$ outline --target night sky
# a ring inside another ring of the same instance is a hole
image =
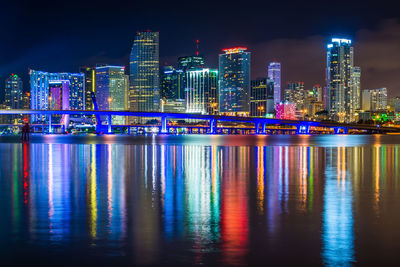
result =
[[[362,89],[387,87],[391,96],[400,95],[400,11],[388,1],[282,1],[203,1],[141,1],[97,0],[39,1],[9,1],[0,7],[0,76],[1,82],[13,72],[23,76],[26,91],[29,86],[28,68],[54,72],[77,72],[80,66],[89,66],[101,63],[127,65],[132,42],[136,31],[149,29],[160,32],[160,50],[161,64],[175,64],[178,56],[195,54],[195,39],[200,39],[200,52],[206,56],[206,64],[210,67],[217,67],[218,55],[223,48],[235,46],[246,46],[252,54],[252,78],[266,76],[266,67],[269,61],[274,60],[282,62],[282,78],[283,88],[287,81],[304,81],[307,88],[317,83],[325,84],[326,45],[333,36],[352,38],[355,48],[355,65],[362,67]],[[3,82],[0,88],[4,89]]]

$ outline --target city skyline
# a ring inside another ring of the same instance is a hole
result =
[[[123,3],[118,1],[112,6],[104,5],[105,1],[79,3],[73,0],[61,8],[59,4],[48,1],[40,1],[21,4],[16,1],[7,3],[1,13],[2,24],[7,26],[2,29],[3,36],[7,36],[0,46],[2,52],[0,58],[0,77],[3,81],[11,73],[19,74],[27,86],[28,76],[28,68],[46,70],[50,72],[76,72],[80,66],[93,66],[97,63],[104,63],[114,65],[127,65],[131,46],[136,30],[151,30],[160,31],[160,63],[173,63],[177,57],[194,54],[196,50],[196,40],[200,40],[200,53],[206,56],[208,67],[217,68],[219,52],[222,48],[242,45],[248,47],[253,54],[252,77],[257,78],[263,76],[265,65],[274,60],[282,63],[282,81],[302,80],[308,86],[324,83],[324,53],[325,45],[335,35],[353,40],[357,51],[355,56],[359,59],[359,66],[364,70],[361,84],[368,88],[388,87],[390,97],[400,93],[400,89],[395,78],[400,72],[399,62],[396,50],[400,43],[398,14],[382,5],[373,10],[364,10],[360,14],[358,4],[346,2],[346,14],[338,14],[321,3],[313,2],[311,8],[288,1],[267,4],[277,13],[269,14],[268,20],[258,20],[261,10],[254,10],[251,0],[245,7],[241,7],[240,20],[234,19],[237,14],[235,8],[221,3],[214,4],[212,8],[201,7],[193,11],[187,5],[175,5],[174,1],[152,6],[153,18],[139,12],[149,5],[146,3]],[[182,19],[175,21],[170,18],[170,11],[177,9]],[[206,27],[197,18],[204,13],[211,27]],[[290,14],[304,14],[300,25]],[[88,32],[83,25],[96,20],[96,22]],[[54,18],[60,16],[68,18],[68,14],[74,14],[74,19],[59,20]],[[107,15],[109,22],[97,19],[101,15]],[[17,21],[13,18],[22,13]]]

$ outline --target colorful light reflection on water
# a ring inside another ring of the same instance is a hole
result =
[[[338,146],[326,145],[330,138],[336,142],[338,137],[326,137],[319,140],[313,137],[297,137],[292,143],[286,138],[276,140],[272,143],[249,136],[238,142],[236,137],[197,139],[191,143],[188,136],[181,143],[175,139],[171,142],[168,138],[146,140],[147,144],[105,140],[90,144],[57,142],[57,138],[30,143],[0,143],[1,168],[0,179],[0,205],[2,213],[0,224],[0,247],[2,262],[78,263],[87,262],[99,264],[119,263],[148,264],[215,264],[236,265],[266,263],[285,265],[300,264],[323,264],[329,266],[349,266],[355,263],[380,262],[393,263],[399,261],[396,252],[400,247],[399,215],[400,197],[398,156],[400,147],[392,137],[370,138],[363,142],[350,135]]]

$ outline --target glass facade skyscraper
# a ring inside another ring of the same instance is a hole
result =
[[[274,81],[274,104],[277,104],[281,102],[281,94],[282,96],[281,87],[281,63],[277,62],[270,62],[268,68],[268,78]]]
[[[23,107],[23,84],[22,80],[18,75],[14,74],[13,73],[10,77],[5,80],[5,104],[6,108],[11,109],[22,109]]]
[[[266,78],[251,80],[250,108],[250,116],[257,116],[264,117],[268,113],[273,113],[274,109],[274,84],[273,80]]]
[[[125,72],[125,67],[121,66],[108,66],[104,66],[96,67],[96,99],[99,110],[107,110],[120,111],[125,110],[126,105],[125,103],[126,99]],[[125,123],[125,119],[120,116],[112,116],[113,123],[120,124]]]
[[[96,72],[95,68],[91,67],[81,67],[80,69],[80,73],[83,73],[85,76],[85,110],[93,110],[93,103],[91,93],[95,92],[96,84],[96,80],[95,76]]]
[[[198,113],[203,114],[218,115],[218,71],[211,69],[201,69],[199,70],[190,70],[186,72],[186,113]]]
[[[31,99],[31,109],[36,110],[45,110],[49,109],[49,83],[57,81],[69,81],[69,108],[72,110],[84,110],[85,106],[85,84],[84,80],[85,76],[83,73],[52,73],[34,70],[30,70]],[[32,121],[46,119],[42,116],[32,115]]]
[[[185,74],[183,70],[173,68],[172,66],[165,66],[161,74],[161,82],[160,86],[161,92],[161,98],[166,99],[184,99],[185,97],[185,86],[184,88],[185,80]]]
[[[149,32],[137,32],[134,41],[130,57],[130,81],[129,104],[131,111],[158,111],[160,106],[159,73],[159,32]]]
[[[219,54],[219,105],[220,113],[229,115],[248,116],[250,112],[250,52],[245,52],[247,48],[238,47],[236,48],[223,49],[224,54]]]
[[[333,38],[331,43],[327,47],[327,109],[331,118],[343,122],[355,121],[355,112],[357,103],[360,103],[356,99],[360,98],[359,92],[355,92],[352,85],[353,61],[353,48],[351,40],[347,39],[343,39]]]
[[[199,56],[198,55],[194,56],[189,56],[179,57],[178,60],[178,69],[181,70],[185,71],[204,68],[205,64],[205,60],[203,56]]]
[[[284,101],[287,102],[295,104],[297,110],[301,110],[305,108],[306,101],[308,96],[308,91],[306,91],[304,86],[304,82],[288,82],[284,93]]]
[[[363,90],[362,95],[362,109],[365,111],[386,111],[388,103],[387,98],[387,88],[378,88],[380,89],[375,89]]]
[[[361,101],[361,68],[356,66],[354,66],[351,71],[351,84],[352,94],[353,108],[355,111],[360,110],[361,106],[360,99]]]

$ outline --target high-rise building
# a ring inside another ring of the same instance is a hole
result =
[[[387,89],[385,88],[378,88],[380,89],[375,89],[363,90],[362,95],[362,110],[367,111],[385,111],[387,108],[388,103],[387,100]]]
[[[6,108],[11,109],[22,109],[23,107],[23,83],[21,79],[18,75],[14,74],[11,74],[11,76],[5,80],[5,104]]]
[[[80,73],[82,73],[86,76],[84,81],[85,85],[85,110],[93,110],[92,92],[96,93],[95,92],[96,84],[95,74],[96,76],[96,71],[94,67],[81,67],[80,69]]]
[[[49,81],[49,109],[54,110],[69,110],[69,80],[59,80],[55,81]]]
[[[30,92],[24,92],[23,97],[23,107],[21,108],[25,109],[29,109],[31,108],[30,104],[31,100],[31,96]]]
[[[203,56],[195,55],[197,56],[189,56],[179,57],[178,60],[178,69],[181,70],[186,71],[190,70],[203,69],[205,66],[205,60]]]
[[[99,110],[107,110],[120,111],[125,110],[125,98],[126,94],[125,77],[125,67],[121,66],[108,66],[104,66],[96,67],[96,97],[97,103]],[[121,124],[125,123],[125,119],[120,116],[113,116],[112,121],[116,124]]]
[[[303,110],[305,107],[306,101],[309,95],[304,86],[304,82],[288,82],[286,88],[284,92],[284,100],[285,102],[294,103],[296,107],[297,110]]]
[[[353,60],[353,48],[351,40],[343,39],[333,38],[331,43],[327,47],[327,109],[332,119],[348,122],[355,120],[355,112],[359,105],[359,100],[360,96],[359,91],[359,81],[357,84],[357,79],[359,80],[360,71],[358,67],[354,69]]]
[[[84,81],[85,75],[82,73],[52,73],[34,70],[30,70],[31,101],[31,109],[36,110],[45,110],[49,109],[49,83],[57,81],[69,81],[69,108],[72,110],[84,110],[85,106],[85,85]],[[32,121],[39,120],[45,120],[46,116],[32,115]]]
[[[184,99],[185,97],[185,85],[184,87],[185,81],[185,75],[183,70],[173,68],[172,66],[165,66],[161,74],[161,82],[160,86],[161,96],[162,99]]]
[[[137,32],[134,41],[130,57],[130,90],[129,94],[130,110],[133,111],[158,111],[160,102],[159,77],[159,32],[149,32]]]
[[[267,114],[272,114],[274,111],[274,81],[267,78],[262,78],[260,79],[252,80],[251,83],[250,106],[250,116],[259,116],[263,117]]]
[[[318,84],[317,84],[313,86],[312,92],[314,99],[315,100],[319,102],[323,102],[324,98],[323,100],[323,88]]]
[[[240,47],[223,49],[224,54],[219,54],[219,105],[220,113],[229,115],[248,116],[250,112],[250,107],[249,103],[250,97],[250,52],[245,52],[247,48]]]
[[[172,113],[185,113],[186,111],[185,103],[185,99],[163,99],[161,102],[161,112]]]
[[[400,112],[400,97],[398,96],[396,97],[394,97],[391,101],[391,105],[393,109],[396,113]]]
[[[282,96],[281,89],[281,63],[277,62],[270,62],[268,68],[268,78],[273,80],[274,82],[274,104],[277,104],[281,102],[281,94]]]
[[[356,66],[354,66],[351,71],[351,83],[352,99],[352,103],[354,111],[360,110],[361,106],[361,68]]]
[[[185,100],[186,104],[186,112],[191,113],[210,114],[214,115],[218,114],[218,71],[211,69],[199,69],[197,70],[190,70],[186,71],[186,96]]]

